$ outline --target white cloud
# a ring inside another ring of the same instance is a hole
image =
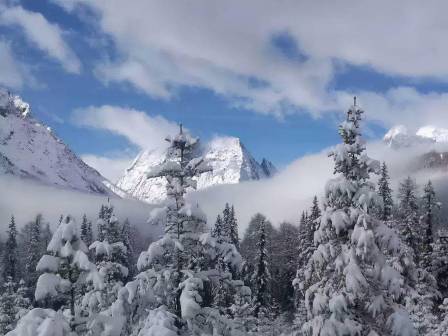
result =
[[[22,29],[27,39],[36,45],[40,49],[59,62],[67,72],[74,73],[79,73],[81,69],[81,62],[73,51],[66,43],[63,38],[63,32],[60,27],[47,21],[47,20],[42,14],[26,10],[19,6],[11,7],[4,7],[0,6],[0,24],[7,25],[17,25]]]
[[[448,32],[448,22],[445,17],[448,7],[448,3],[443,1],[422,2],[415,0],[404,3],[382,0],[368,3],[352,1],[344,2],[319,1],[309,2],[287,0],[280,3],[266,0],[230,1],[219,2],[203,0],[192,2],[158,0],[154,1],[134,1],[132,6],[121,0],[70,0],[54,0],[70,11],[78,7],[74,3],[90,6],[98,16],[98,25],[115,43],[117,56],[98,65],[96,72],[102,80],[128,82],[151,96],[169,99],[180,86],[203,87],[230,98],[233,102],[263,113],[282,114],[291,110],[304,110],[316,116],[341,108],[340,101],[348,92],[336,92],[332,85],[337,71],[343,71],[345,64],[365,67],[392,76],[403,76],[415,80],[429,80],[446,81],[448,73],[448,45],[441,43]],[[407,97],[401,89],[390,91],[384,95],[380,92],[361,92],[369,111],[368,118],[379,120],[388,124],[395,123],[407,112],[411,113],[408,120],[424,119],[421,115],[425,101],[434,102],[438,94],[424,94],[417,92]],[[304,57],[295,59],[288,58],[272,45],[272,37],[285,32],[297,45]],[[414,97],[422,98],[421,108],[401,110],[402,105],[408,106]],[[443,118],[446,110],[433,111],[434,118]],[[375,102],[388,112],[377,111],[378,106],[371,106]]]
[[[4,41],[0,40],[0,68],[2,71],[0,77],[0,84],[12,88],[19,88],[23,86],[25,80],[24,77],[22,66],[16,62],[13,54],[9,44]]]
[[[72,116],[73,121],[80,126],[89,127],[108,131],[124,137],[140,149],[148,149],[163,148],[169,144],[164,140],[166,136],[175,134],[178,130],[177,125],[160,116],[149,116],[144,112],[129,108],[114,106],[104,105],[98,107],[92,106],[85,108],[75,110]],[[88,164],[96,169],[103,175],[115,183],[122,176],[126,168],[128,168],[133,159],[126,153],[123,155],[100,156],[92,154],[86,154],[82,155],[82,159]]]
[[[101,173],[105,177],[111,181],[111,182],[116,183],[118,179],[122,176],[124,172],[130,165],[130,164],[134,158],[132,158],[126,155],[122,156],[113,156],[109,157],[105,156],[101,156],[90,154],[81,155],[81,159],[86,163]]]
[[[160,116],[151,117],[144,112],[129,108],[106,105],[101,106],[92,106],[75,110],[73,114],[73,121],[79,125],[106,130],[125,137],[132,143],[141,148],[150,149],[163,147],[167,144],[164,140],[167,135],[175,134],[178,129],[177,125]]]

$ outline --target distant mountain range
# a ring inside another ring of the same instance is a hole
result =
[[[53,134],[50,128],[43,124],[32,115],[30,105],[22,100],[19,96],[11,94],[7,90],[0,88],[0,175],[9,175],[32,180],[45,184],[79,191],[104,195],[111,195],[134,198],[151,203],[161,202],[165,197],[165,180],[161,178],[147,179],[146,174],[151,168],[164,160],[166,155],[165,150],[161,149],[141,152],[115,185],[97,171],[85,163],[60,139]],[[232,184],[252,180],[257,180],[270,177],[275,174],[277,170],[271,162],[265,159],[258,163],[238,138],[230,137],[221,137],[213,139],[210,143],[202,145],[201,153],[212,167],[213,171],[201,175],[198,180],[198,190],[220,184]]]

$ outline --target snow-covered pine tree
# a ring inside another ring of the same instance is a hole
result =
[[[92,225],[91,221],[88,220],[86,214],[84,214],[82,218],[81,227],[81,238],[88,248],[93,242],[93,238]]]
[[[105,285],[101,287],[90,285],[86,293],[82,299],[81,305],[84,315],[92,317],[102,311],[106,310],[118,298],[118,294],[128,278],[129,271],[126,265],[129,263],[126,245],[121,239],[124,237],[117,219],[114,214],[112,205],[102,205],[100,211],[99,228],[101,231],[101,236],[105,240],[95,240],[89,247],[94,258],[97,271],[102,277]]]
[[[390,179],[386,163],[384,161],[381,166],[380,177],[378,183],[378,194],[382,201],[382,205],[379,210],[379,218],[384,221],[388,221],[392,216],[393,204],[392,191],[390,187]]]
[[[310,209],[309,221],[310,220],[312,224],[313,233],[318,224],[318,222],[317,222],[321,215],[321,211],[319,205],[319,203],[316,195],[313,198],[312,205]]]
[[[314,235],[314,240],[318,245],[307,266],[306,279],[310,284],[305,296],[309,319],[304,326],[305,332],[317,336],[331,335],[370,336],[388,335],[401,336],[416,335],[409,315],[399,303],[402,291],[403,276],[387,263],[383,252],[394,253],[399,247],[399,239],[392,230],[387,227],[384,222],[376,219],[370,213],[372,206],[376,204],[378,199],[372,183],[368,182],[369,174],[379,172],[379,162],[371,159],[364,153],[365,149],[359,129],[363,111],[357,106],[356,102],[348,109],[346,120],[340,125],[339,130],[343,143],[335,147],[330,154],[335,163],[334,173],[338,176],[329,181],[325,189],[324,210],[320,219],[318,228]]]
[[[435,308],[440,295],[437,282],[434,276],[431,272],[433,255],[432,246],[432,225],[429,233],[424,214],[419,219],[420,213],[416,196],[416,186],[414,182],[411,178],[407,178],[400,187],[399,195],[400,203],[398,223],[398,227],[403,236],[404,240],[410,243],[403,242],[402,249],[398,259],[390,258],[395,268],[402,270],[402,274],[406,274],[404,285],[406,287],[405,304],[407,310],[410,314],[413,323],[419,334],[424,335],[430,334],[434,329],[437,321],[437,317],[434,313]],[[431,188],[427,188],[429,205],[429,217],[432,217],[437,206],[435,198],[435,194]],[[424,196],[422,198],[423,211],[425,211]],[[429,239],[425,236],[429,234]]]
[[[155,211],[152,215],[152,220],[158,220],[158,213],[164,217],[165,227],[165,237],[174,244],[174,250],[170,252],[170,257],[174,267],[172,271],[173,281],[172,287],[174,291],[168,299],[167,304],[171,311],[181,318],[182,314],[180,285],[185,279],[184,269],[193,269],[197,266],[198,258],[199,236],[206,231],[205,218],[199,207],[186,203],[184,196],[188,188],[196,188],[196,182],[193,177],[210,170],[201,157],[195,157],[197,152],[198,140],[184,132],[180,125],[180,133],[173,138],[166,139],[170,144],[165,162],[148,173],[148,177],[165,177],[167,181],[167,201],[165,207],[159,212]],[[152,267],[152,263],[143,262],[147,255],[143,253],[139,259],[140,269],[146,268],[146,264]]]
[[[218,215],[214,226],[212,230],[212,237],[216,239],[219,243],[222,243],[224,241],[223,234],[224,234],[223,221],[221,215]]]
[[[423,243],[421,248],[422,254],[421,258],[422,260],[421,265],[426,271],[431,272],[431,265],[433,257],[434,230],[437,226],[437,212],[440,208],[440,204],[436,198],[436,194],[431,181],[428,181],[424,188],[424,193],[422,197],[422,214],[420,222],[421,222],[422,230],[424,234]]]
[[[424,236],[419,221],[420,218],[417,194],[417,186],[415,182],[411,177],[407,177],[399,186],[398,195],[399,204],[398,213],[398,228],[404,243],[411,248],[415,262],[418,266],[422,243],[422,239]]]
[[[230,241],[237,249],[239,251],[240,246],[238,228],[238,223],[235,212],[234,206],[232,204],[230,211],[230,231],[229,235],[230,237]]]
[[[189,204],[184,197],[188,187],[194,188],[196,183],[193,177],[209,169],[201,157],[196,157],[198,141],[181,130],[174,138],[167,138],[170,143],[165,162],[148,173],[148,177],[165,177],[167,181],[167,199],[161,208],[155,209],[151,212],[150,221],[165,224],[165,235],[160,239],[150,244],[148,250],[141,253],[137,263],[140,273],[120,291],[118,298],[110,312],[114,319],[123,321],[123,330],[128,334],[137,334],[153,323],[155,315],[163,315],[164,325],[176,330],[183,329],[188,335],[231,335],[232,323],[217,309],[212,306],[212,300],[207,300],[207,284],[215,281],[220,272],[213,266],[218,256],[223,256],[225,262],[236,268],[241,262],[241,258],[233,245],[226,243],[219,244],[206,227],[205,216],[198,205]],[[232,283],[231,277],[227,282]]]
[[[262,220],[259,224],[258,228],[255,272],[253,275],[252,282],[254,290],[254,304],[253,310],[255,318],[261,318],[269,316],[269,309],[271,302],[270,289],[269,287],[271,279],[268,256],[266,248],[267,246],[267,237],[265,224],[265,220]]]
[[[61,223],[55,232],[47,248],[47,253],[39,261],[36,268],[38,272],[42,272],[37,281],[35,295],[35,300],[48,308],[57,310],[60,308],[69,310],[68,319],[68,323],[72,331],[82,326],[84,321],[79,320],[79,311],[75,310],[76,298],[84,293],[78,293],[79,289],[84,287],[82,283],[90,279],[98,289],[103,287],[103,280],[100,274],[96,270],[95,265],[90,262],[86,254],[88,249],[78,235],[78,230],[74,221],[69,215]],[[36,313],[32,311],[22,318],[25,318]],[[51,314],[47,312],[46,315]]]
[[[29,299],[26,298],[27,290],[24,286],[24,281],[21,280],[17,289],[17,282],[16,284],[9,275],[5,280],[3,287],[3,292],[0,296],[0,335],[4,335],[15,327],[18,320],[29,311],[31,307]]]
[[[97,224],[97,240],[99,241],[103,241],[111,238],[106,235],[110,234],[110,230],[107,228],[110,227],[109,223],[111,220],[113,213],[113,207],[110,205],[101,205],[98,217]]]
[[[18,281],[18,266],[17,239],[17,231],[14,216],[12,216],[8,227],[7,234],[7,239],[5,245],[3,256],[3,279],[10,279],[16,285]]]
[[[233,275],[237,273],[237,269],[235,269],[234,256],[237,252],[236,248],[232,243],[229,236],[231,220],[228,221],[228,227],[223,220],[224,216],[218,215],[210,237],[215,239],[215,244],[209,242],[209,244],[204,240],[203,240],[211,258],[207,263],[211,266],[208,267],[217,271],[216,280],[212,281],[211,296],[212,296],[213,306],[223,314],[228,315],[233,300],[237,294],[232,288],[235,284]],[[230,207],[226,206],[229,212],[227,219],[230,217]]]
[[[230,241],[230,234],[232,223],[231,213],[231,209],[229,203],[226,203],[222,215],[223,228],[222,233],[223,240]]]
[[[430,336],[448,336],[448,298],[445,298],[441,305],[438,307],[440,312],[440,319],[438,325],[437,325],[435,330],[429,334],[427,335]]]
[[[25,280],[21,279],[20,279],[18,287],[16,293],[15,301],[14,302],[16,309],[16,319],[17,321],[25,315],[32,308],[30,299],[27,296],[29,292],[29,290],[26,286]]]
[[[124,245],[126,249],[126,257],[123,264],[128,270],[128,279],[132,278],[135,273],[134,250],[134,245],[132,237],[132,227],[127,217],[123,223],[121,234],[121,241]]]
[[[303,211],[302,212],[299,224],[298,241],[297,245],[298,247],[297,255],[296,274],[292,282],[295,291],[294,292],[296,311],[295,323],[301,327],[307,318],[305,303],[305,292],[307,288],[305,286],[305,269],[314,250],[314,241],[313,243],[314,232],[317,225],[316,221],[320,216],[320,210],[317,201],[317,196],[313,200],[313,204],[311,209],[311,213],[314,219],[313,221],[310,216],[308,216],[307,212]]]
[[[15,294],[15,288],[16,284],[12,280],[12,278],[8,276],[5,280],[5,284],[3,286],[3,292],[0,297],[0,334],[3,335],[14,329],[17,321],[16,317],[17,311],[15,304],[16,295]]]
[[[36,267],[42,255],[41,231],[42,219],[42,215],[38,214],[35,219],[29,226],[29,235],[27,243],[27,250],[25,266],[25,276],[26,286],[31,290],[29,291],[34,292],[37,280],[39,276],[38,272],[36,271]]]
[[[246,230],[240,245],[240,252],[244,260],[243,269],[241,275],[244,283],[252,289],[254,288],[251,283],[252,277],[255,271],[255,267],[257,260],[257,247],[259,230],[259,226],[264,223],[266,234],[268,238],[267,241],[268,260],[272,259],[273,244],[276,230],[263,214],[257,213],[251,219]]]
[[[299,254],[298,252],[300,247],[299,236],[299,226],[286,222],[280,224],[274,238],[271,265],[271,273],[272,283],[271,288],[273,300],[277,302],[279,307],[279,311],[273,313],[289,313],[294,311],[294,289],[292,281],[296,275]]]
[[[443,298],[448,298],[448,244],[440,239],[440,234],[442,233],[439,232],[433,246],[433,256],[431,265],[432,267],[432,273],[436,280],[439,289]]]

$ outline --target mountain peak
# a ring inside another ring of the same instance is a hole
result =
[[[433,140],[435,142],[440,143],[444,143],[448,142],[448,129],[440,128],[430,125],[419,128],[417,131],[415,135],[425,138]]]
[[[396,149],[400,148],[409,147],[417,145],[433,143],[435,141],[429,136],[422,136],[421,132],[419,133],[420,130],[424,129],[424,127],[420,129],[414,134],[410,132],[404,125],[398,125],[393,127],[387,132],[383,138],[383,141],[389,146]]]
[[[5,89],[0,89],[0,174],[6,174],[34,180],[45,184],[92,193],[112,195],[114,194],[106,184],[107,180],[95,170],[86,164],[71,151],[62,141],[52,134],[50,128],[37,120],[30,114],[31,109],[29,104],[24,101],[18,96],[13,95]]]
[[[277,171],[275,167],[269,160],[264,160],[264,164],[257,162],[246,148],[239,138],[228,136],[214,137],[211,141],[202,146],[201,154],[206,162],[212,167],[212,171],[201,174],[197,179],[197,188],[202,189],[221,184],[235,184],[244,181],[253,180],[257,180],[270,177]],[[146,174],[150,169],[164,160],[166,156],[166,150],[157,149],[155,150],[145,150],[141,152],[133,163],[119,180],[117,186],[136,198],[152,203],[158,203],[165,199],[166,195],[165,187],[166,181],[162,178],[147,178]]]

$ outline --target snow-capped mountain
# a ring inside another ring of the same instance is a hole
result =
[[[438,128],[434,126],[424,126],[417,130],[416,135],[422,138],[428,139],[434,141],[432,142],[441,143],[448,143],[448,129],[440,128]]]
[[[389,146],[396,149],[408,147],[425,144],[430,144],[436,141],[431,137],[429,132],[421,131],[427,127],[422,127],[414,134],[410,132],[404,125],[399,125],[392,128],[387,132],[383,138],[383,141]]]
[[[211,166],[213,170],[202,174],[197,180],[197,189],[203,189],[214,185],[223,184],[235,184],[244,181],[253,180],[257,180],[273,176],[277,171],[274,165],[270,161],[263,159],[262,163],[257,162],[241,142],[239,138],[231,137],[217,137],[204,146],[201,153],[207,163]],[[166,195],[165,188],[166,182],[164,178],[155,178],[147,179],[146,174],[153,167],[164,161],[166,153],[165,150],[159,149],[158,150],[146,151],[141,152],[119,180],[117,186],[134,197],[150,203],[157,203],[165,199]]]
[[[51,129],[38,121],[32,115],[30,106],[18,96],[12,95],[4,89],[0,88],[0,174],[7,174],[19,177],[32,179],[42,183],[86,192],[109,195],[115,194],[107,185],[111,183],[95,170],[86,164],[80,159],[59,139],[52,133]]]

